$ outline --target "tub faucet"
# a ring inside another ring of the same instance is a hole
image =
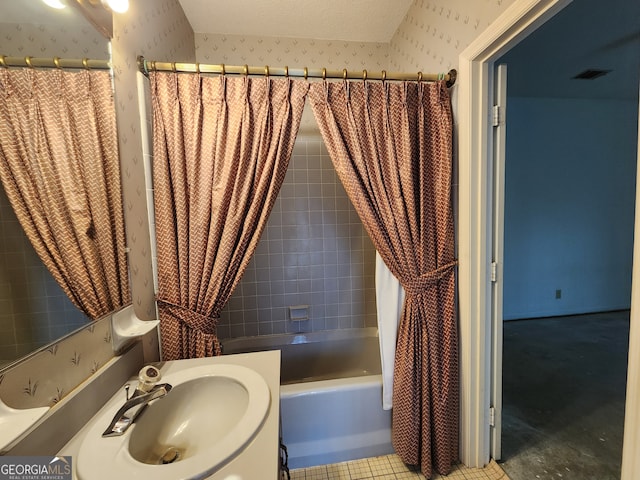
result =
[[[162,384],[157,383],[161,378],[160,372],[156,367],[148,366],[140,370],[138,387],[130,398],[128,394],[128,384],[125,388],[127,392],[127,397],[125,403],[117,412],[114,416],[108,428],[103,432],[102,436],[107,437],[123,435],[150,402],[163,397],[172,389],[171,385],[166,383]]]

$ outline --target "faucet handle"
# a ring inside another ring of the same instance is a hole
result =
[[[129,393],[130,386],[128,383],[124,385],[125,395],[126,400],[127,402],[130,398]]]
[[[151,365],[149,365],[144,367],[140,370],[138,378],[139,382],[137,387],[137,391],[148,392],[158,383],[161,378],[161,374],[159,369]]]

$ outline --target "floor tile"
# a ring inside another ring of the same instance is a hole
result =
[[[295,470],[291,470],[290,473],[290,480],[306,480],[306,474],[305,469],[297,469]]]
[[[392,470],[396,473],[415,472],[414,467],[406,465],[400,458],[398,455],[393,454],[386,457],[391,464]]]
[[[420,479],[420,476],[415,472],[406,471],[404,472],[396,472],[394,477],[398,480],[416,480]]]
[[[427,480],[417,467],[404,464],[396,454],[383,456],[328,465],[295,470],[291,471],[291,480],[365,480],[369,479],[378,480]],[[444,476],[434,473],[431,480],[510,480],[498,464],[493,461],[483,469],[473,468],[467,468],[461,465],[456,465],[448,475]]]
[[[351,480],[348,466],[344,463],[337,464],[327,465],[328,480]]]
[[[328,480],[329,478],[327,471],[327,466],[318,466],[316,467],[312,467],[305,469],[306,475],[305,480]]]
[[[453,470],[451,473],[444,477],[440,477],[443,479],[450,480],[469,480],[465,475],[464,471],[462,470]]]
[[[384,475],[389,475],[394,473],[392,466],[387,456],[380,457],[374,457],[368,459],[369,466],[374,477],[374,478],[378,478]]]
[[[348,462],[347,463],[351,480],[369,479],[373,478],[373,474],[370,467],[367,459],[362,459],[364,460],[359,460]]]

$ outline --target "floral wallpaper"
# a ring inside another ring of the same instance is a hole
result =
[[[94,29],[89,26],[83,27],[74,27],[57,25],[0,23],[0,55],[23,57],[21,56],[79,58],[106,59],[110,58],[110,54],[107,40]]]
[[[433,73],[446,72],[453,68],[457,68],[459,54],[493,22],[514,0],[415,0],[401,24],[390,42],[390,69],[404,71],[422,70]]]
[[[280,37],[267,37],[209,34],[199,33],[195,35],[197,61],[203,63],[242,65],[262,65],[318,68],[339,69],[345,68],[356,70],[366,69],[378,71],[388,68],[388,44],[381,43],[334,41]]]
[[[116,112],[118,125],[127,244],[130,249],[129,258],[133,304],[137,316],[142,319],[156,319],[154,281],[150,227],[153,223],[146,204],[151,191],[150,170],[145,171],[145,162],[150,163],[150,148],[143,140],[143,133],[148,126],[139,109],[139,89],[137,56],[142,55],[150,60],[195,62],[193,32],[177,0],[131,0],[129,10],[126,14],[114,15],[114,35],[112,42],[116,97]]]
[[[31,408],[55,405],[58,401],[108,362],[113,356],[110,317],[92,323],[80,331],[54,344],[23,361],[15,367],[0,372],[0,397],[4,403],[13,408]]]

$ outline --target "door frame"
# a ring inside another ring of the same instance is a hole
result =
[[[458,199],[459,203],[458,228],[460,353],[461,419],[460,454],[463,463],[472,467],[483,467],[490,460],[490,402],[492,363],[491,293],[492,289],[490,276],[493,239],[493,206],[492,193],[493,137],[490,124],[491,108],[494,104],[493,71],[496,60],[568,4],[571,0],[517,0],[460,54],[457,92],[458,98]]]
[[[633,263],[632,278],[629,345],[624,430],[621,480],[632,480],[640,477],[640,326],[637,319],[640,306],[640,261],[636,261],[640,258],[640,95],[639,97],[638,120],[638,138],[636,178],[636,195]]]
[[[497,64],[493,70],[494,79],[493,83],[494,105],[492,127],[492,166],[490,175],[492,179],[491,192],[492,212],[491,279],[491,368],[490,379],[491,383],[490,398],[490,456],[496,460],[501,459],[502,427],[502,406],[503,324],[504,251],[505,168],[506,162],[507,95],[508,64]]]
[[[492,338],[491,319],[491,289],[490,271],[492,248],[492,194],[493,136],[490,120],[494,94],[493,71],[495,61],[568,4],[572,0],[517,0],[460,54],[457,87],[458,117],[458,287],[459,297],[461,416],[460,457],[464,464],[473,467],[482,467],[490,461],[490,410]]]
[[[490,123],[493,100],[493,63],[524,38],[571,2],[571,0],[515,0],[512,5],[460,54],[457,88],[458,136],[458,278],[459,292],[461,417],[460,452],[461,462],[472,467],[482,467],[490,461],[490,408],[492,340],[491,317],[491,288],[490,273],[493,228],[492,181],[493,138]],[[640,306],[640,262],[634,262],[632,285],[631,319],[624,441],[622,465],[622,480],[640,479],[640,326],[636,320]],[[640,167],[637,174],[634,258],[640,258]],[[640,166],[640,136],[639,132],[638,162]]]

